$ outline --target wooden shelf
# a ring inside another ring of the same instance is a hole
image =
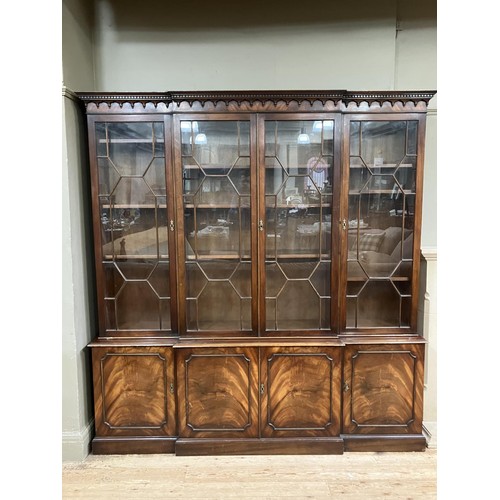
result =
[[[169,255],[162,255],[158,256],[157,254],[153,255],[137,255],[132,255],[103,255],[104,264],[110,263],[114,261],[124,261],[131,260],[129,261],[138,260],[144,260],[165,261],[169,261]]]
[[[144,203],[146,204],[136,204],[132,205],[126,204],[111,204],[101,205],[101,208],[112,209],[152,209],[159,208],[166,209],[168,205],[164,204],[159,204],[157,205]],[[161,195],[164,197],[167,195]]]
[[[396,164],[386,164],[375,166],[371,164],[366,164],[366,166],[364,165],[350,165],[349,169],[360,169],[367,168],[367,167],[372,170],[379,169],[411,168],[415,168],[415,164],[400,164],[399,166]]]
[[[199,254],[198,256],[192,255],[186,255],[186,261],[207,260],[237,260],[241,259],[250,262],[252,256],[248,255],[244,255],[224,253],[217,254]],[[266,263],[271,263],[281,259],[321,259],[322,262],[329,262],[331,258],[330,255],[323,254],[321,255],[309,253],[309,254],[296,253],[292,254],[282,254],[265,257]]]
[[[319,258],[323,262],[327,261],[329,262],[332,256],[325,254],[320,255],[316,253],[288,253],[286,254],[279,254],[276,256],[269,256],[269,255],[265,257],[266,263],[274,262],[281,259],[313,259],[317,260]]]
[[[405,277],[385,277],[387,276],[379,277],[354,277],[349,277],[348,275],[347,280],[348,282],[352,282],[371,281],[388,281],[407,282],[411,281],[411,278]]]
[[[100,144],[110,143],[123,144],[153,144],[153,139],[129,138],[117,138],[115,139],[99,139],[98,142]],[[155,139],[154,143],[164,143],[164,139]]]
[[[250,173],[249,165],[233,165],[233,166],[225,164],[210,164],[208,165],[202,164],[198,165],[183,165],[183,170],[227,170],[228,172],[235,169],[240,170],[245,170]],[[240,156],[239,158],[250,158],[244,156],[242,157]],[[222,178],[226,175],[221,175]]]
[[[186,255],[186,261],[199,261],[208,260],[206,261],[215,260],[242,260],[250,262],[252,257],[249,255],[244,255],[240,256],[239,254],[230,254],[227,253],[223,254],[199,254],[198,256],[194,255]]]
[[[381,194],[391,194],[393,193],[393,189],[371,189],[367,191],[351,190],[349,190],[349,195],[360,195]],[[403,190],[404,195],[415,195],[415,192],[410,190]],[[399,189],[398,192],[400,192]]]
[[[271,206],[267,206],[265,207],[269,209],[276,208],[282,209],[286,208],[290,209],[295,208],[301,209],[316,208],[327,208],[332,207],[330,203],[319,204],[321,203],[305,203],[289,204],[285,204],[279,203],[281,204]]]
[[[204,209],[226,209],[241,208],[245,208],[250,209],[250,205],[245,205],[239,206],[241,205],[228,204],[220,203],[222,204],[207,203],[193,204],[189,203],[191,204],[184,204],[184,208],[187,209],[199,209],[197,208]]]
[[[233,205],[221,203],[220,204],[210,203],[206,203],[194,204],[190,203],[188,204],[184,204],[184,208],[189,209],[199,208],[204,209],[222,209],[241,208],[245,208],[249,209],[250,205]],[[312,204],[306,203],[304,204],[281,204],[270,206],[266,206],[267,209],[292,209],[296,208],[300,209],[319,208],[331,208],[331,203],[325,204]]]

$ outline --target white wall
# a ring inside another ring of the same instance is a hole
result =
[[[424,406],[424,423],[431,434],[431,446],[437,445],[437,106],[438,94],[429,103],[426,127],[426,145],[424,175],[422,236],[421,246],[426,274],[422,277],[420,313],[420,330],[427,340],[426,354]],[[421,16],[425,12],[432,13],[436,2],[426,0],[419,2],[398,1],[398,16],[395,70],[395,88],[400,89],[410,88],[437,89],[436,18]]]
[[[94,89],[95,74],[94,69],[94,45],[93,40],[94,10],[92,1],[82,0],[63,0],[62,5],[62,58],[63,84],[67,87],[73,90],[82,89],[89,91]]]
[[[86,346],[95,334],[93,324],[92,288],[93,284],[88,242],[90,231],[87,191],[87,163],[84,119],[70,91],[63,90],[62,105],[62,244],[62,440],[63,460],[81,460],[88,454],[92,428],[92,409],[90,379],[90,359]],[[94,79],[92,33],[92,11],[83,0],[64,0],[62,7],[63,33],[63,88],[82,86],[93,89]]]
[[[226,0],[213,1],[187,0],[180,2],[153,0],[95,0],[95,22],[92,28],[85,0],[64,0],[65,11],[63,36],[69,43],[63,52],[64,83],[75,91],[125,91],[295,89],[403,90],[436,89],[436,1],[381,0],[377,2],[362,0],[348,2],[321,0],[295,7],[293,3],[283,0],[242,3]],[[432,101],[427,130],[427,146],[424,180],[424,205],[422,246],[434,256],[437,244],[436,214],[436,138],[437,98]],[[427,387],[424,419],[436,421],[435,365],[427,365]],[[426,283],[427,303],[422,304],[422,317],[429,314],[429,305],[435,298],[435,265],[430,265]],[[84,332],[77,332],[74,352],[79,353]],[[76,403],[62,407],[68,414],[74,411]],[[84,251],[80,247],[75,259],[81,262]],[[70,305],[64,307],[70,315],[77,305]],[[75,381],[70,384],[78,392],[82,390]],[[82,210],[78,203],[69,210]],[[68,142],[76,140],[72,131]],[[435,349],[433,336],[429,350]],[[74,170],[79,160],[70,163]]]
[[[132,90],[289,89],[351,88],[380,89],[393,87],[395,43],[395,0],[334,3],[330,0],[315,0],[314,11],[293,9],[288,1],[238,3],[226,1],[210,2],[193,1],[172,3],[147,0],[141,3],[141,13],[131,8],[133,1],[97,0],[97,6],[96,47],[97,87],[101,90]],[[365,19],[357,19],[361,3]]]
[[[63,455],[65,459],[80,460],[88,454],[88,442],[90,438],[92,415],[91,391],[89,386],[90,374],[90,357],[86,346],[95,333],[92,316],[94,308],[92,303],[93,289],[92,270],[90,266],[89,229],[88,215],[89,207],[84,195],[88,188],[85,176],[85,157],[80,153],[85,147],[84,127],[81,116],[70,98],[63,96],[63,186],[62,213],[63,241],[62,264],[63,268],[62,341],[62,395]]]

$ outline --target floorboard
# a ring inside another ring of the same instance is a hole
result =
[[[353,500],[368,499],[436,499],[436,475],[437,449],[429,449],[425,452],[389,453],[354,452],[341,455],[286,455],[182,457],[171,455],[91,455],[83,462],[67,462],[63,464],[62,485],[63,499],[122,500],[173,498],[180,499],[268,499],[311,498],[315,499],[338,498]]]

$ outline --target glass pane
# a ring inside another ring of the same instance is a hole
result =
[[[400,295],[390,281],[368,281],[364,287],[358,295],[357,306],[357,327],[396,327],[400,326]]]
[[[200,263],[188,263],[186,279],[188,284],[187,293],[187,322],[189,330],[246,330],[251,329],[250,263],[241,264],[236,261],[219,260]]]
[[[117,170],[122,175],[143,175],[154,157],[153,123],[108,123],[107,126],[109,158],[112,162]]]
[[[160,330],[160,303],[159,299],[147,281],[127,281],[122,288],[115,300],[116,304],[116,316],[117,328],[121,330],[140,329],[145,329]]]
[[[360,156],[360,126],[361,122],[351,121],[350,136],[350,156]]]
[[[408,121],[408,128],[407,151],[407,155],[417,155],[417,141],[418,121]]]
[[[148,193],[148,197],[151,202],[155,201],[154,200],[154,196],[166,196],[165,168],[165,163],[163,158],[155,158],[153,160],[144,176],[144,180],[151,191],[152,195]]]
[[[103,254],[105,259],[126,259],[130,257],[145,258],[157,258],[167,255],[168,231],[165,211],[153,204],[150,208],[138,205],[116,204],[107,205],[103,203],[101,211],[101,221],[105,237],[103,241]]]
[[[347,327],[393,327],[408,326],[411,307],[411,284],[413,249],[413,230],[417,157],[416,153],[417,121],[370,121],[362,122],[352,121],[351,125],[350,146],[348,246]]]
[[[166,206],[166,194],[164,125],[160,122],[101,123],[96,124],[97,163],[98,169],[102,243],[105,274],[106,328],[112,330],[170,330],[170,274],[168,258],[168,234]]]
[[[182,145],[183,154],[190,157],[193,162],[203,171],[204,175],[227,175],[239,158],[249,156],[249,122],[221,121],[204,121],[192,122],[182,121],[181,125]]]
[[[308,280],[288,280],[277,299],[277,310],[278,328],[286,330],[318,329],[321,328],[320,298]]]
[[[361,156],[368,166],[388,168],[394,164],[398,164],[406,154],[407,125],[407,121],[365,121],[361,123]]]
[[[247,323],[251,312],[249,300],[242,300],[229,281],[221,281],[219,282],[209,282],[200,296],[198,300],[198,328],[201,330],[247,330],[252,326]]]
[[[331,267],[331,220],[333,161],[333,121],[271,121],[266,123],[265,193],[266,209],[265,220],[266,242],[266,330],[286,329],[291,330],[313,330],[330,328],[330,306],[331,296],[329,279]]]
[[[102,158],[98,158],[97,162],[98,166],[99,188],[99,193],[102,195],[109,195],[113,191],[117,184],[120,179],[120,175],[108,157],[104,157]]]
[[[183,188],[186,260],[186,321],[188,330],[251,330],[251,285],[250,243],[251,219],[250,196],[250,131],[249,122],[227,121],[186,121],[181,121],[181,142],[183,173]]]

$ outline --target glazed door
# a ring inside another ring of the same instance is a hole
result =
[[[89,116],[91,173],[93,197],[94,232],[99,310],[100,335],[117,336],[164,335],[177,331],[175,283],[175,251],[173,235],[174,208],[171,202],[172,190],[170,156],[170,118],[161,116],[110,116],[103,117]]]
[[[178,247],[181,263],[179,285],[180,295],[183,299],[180,303],[180,316],[181,332],[218,332],[251,334],[257,331],[256,293],[257,287],[257,278],[255,228],[253,220],[256,195],[255,158],[255,132],[254,119],[246,115],[179,115],[175,119],[177,189],[179,213],[178,221],[179,235]]]
[[[418,284],[416,280],[419,262],[423,152],[424,120],[419,114],[409,115],[400,115],[395,119],[386,116],[350,115],[345,117],[344,177],[343,198],[346,202],[342,216],[344,223],[342,254],[344,275],[342,279],[343,291],[341,298],[342,326],[348,331],[374,331],[390,328],[395,332],[415,331],[416,325]]]
[[[338,229],[340,181],[338,164],[339,156],[340,119],[335,115],[316,114],[295,115],[262,115],[259,119],[259,218],[260,308],[260,332],[266,335],[275,335],[281,332],[299,331],[318,334],[335,331],[337,327],[337,275]]]

